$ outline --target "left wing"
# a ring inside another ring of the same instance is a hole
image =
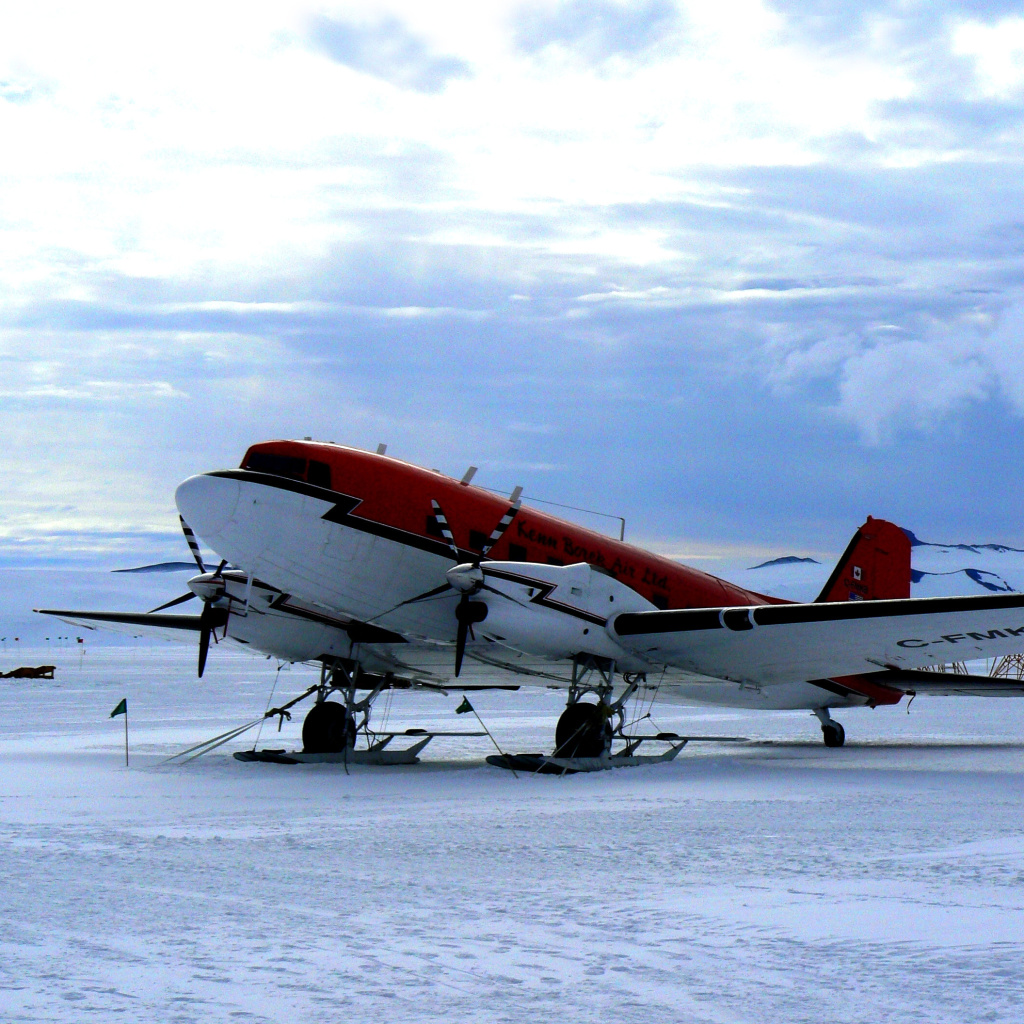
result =
[[[768,684],[863,674],[880,669],[905,669],[1024,652],[1024,594],[1014,593],[976,596],[800,604],[623,613],[609,621],[607,629],[624,649],[647,661],[674,666],[710,676],[754,684]]]
[[[101,628],[136,636],[147,635],[165,639],[180,641],[201,630],[200,615],[63,610],[55,609],[33,609],[38,613],[54,616],[70,624],[92,630]]]

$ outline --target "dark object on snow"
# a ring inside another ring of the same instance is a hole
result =
[[[54,679],[55,666],[51,665],[43,665],[35,667],[20,667],[6,673],[0,673],[0,678]]]

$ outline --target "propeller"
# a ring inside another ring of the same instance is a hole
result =
[[[150,610],[151,614],[182,604],[197,597],[201,598],[203,606],[199,618],[198,678],[203,676],[209,651],[211,638],[217,643],[215,630],[223,625],[225,632],[231,608],[218,608],[213,605],[225,592],[223,571],[228,562],[223,559],[211,576],[203,561],[195,534],[183,518],[179,515],[181,527],[193,557],[201,573],[206,579],[190,581],[190,587],[196,583],[196,588]]]
[[[456,564],[446,572],[446,582],[425,592],[403,601],[367,621],[383,618],[401,607],[441,597],[454,590],[461,594],[455,613],[457,620],[455,663],[455,677],[460,674],[468,638],[476,639],[472,627],[486,618],[487,606],[479,602],[473,602],[469,599],[481,590],[492,590],[485,583],[480,564],[503,536],[519,511],[521,488],[517,488],[512,497],[512,502],[495,527],[480,551],[470,563],[463,562],[463,557],[457,546],[447,518],[438,502],[431,499],[435,520],[443,537],[451,550]]]
[[[471,626],[484,620],[487,614],[487,605],[470,600],[473,595],[486,588],[480,563],[500,539],[519,511],[520,503],[517,496],[494,529],[478,555],[472,563],[463,563],[446,517],[439,503],[432,499],[435,519],[444,537],[455,555],[456,565],[446,572],[447,585],[421,595],[420,600],[448,589],[459,591],[461,595],[455,611],[457,624],[454,677],[459,678],[468,639],[476,637]]]
[[[214,630],[217,626],[223,625],[226,632],[227,621],[230,613],[230,604],[228,609],[215,608],[213,604],[217,597],[203,598],[203,606],[200,616],[200,636],[198,658],[198,678],[202,678],[209,650],[211,637],[216,641]],[[221,580],[220,595],[224,590],[222,573],[227,561],[223,559],[211,578]]]

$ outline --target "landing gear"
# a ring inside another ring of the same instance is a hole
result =
[[[568,694],[567,705],[556,726],[554,758],[607,758],[611,752],[613,737],[621,736],[624,717],[624,706],[643,680],[642,676],[624,675],[626,690],[617,700],[611,701],[615,671],[615,662],[591,656],[578,656],[573,663],[573,675]],[[583,702],[581,697],[592,692],[597,698],[596,703]]]
[[[356,726],[354,716],[350,715],[346,707],[338,702],[325,700],[319,703],[314,704],[306,716],[302,728],[303,752],[319,754],[340,753],[347,747],[355,747]]]
[[[579,655],[574,659],[572,680],[569,688],[567,706],[557,722],[554,754],[503,754],[487,756],[487,762],[493,766],[518,771],[561,775],[672,761],[691,739],[715,739],[734,743],[742,737],[690,737],[667,733],[642,735],[626,734],[625,705],[645,680],[643,673],[623,673],[624,690],[617,699],[612,699],[615,665],[611,660],[589,655]],[[650,755],[637,753],[643,743],[666,743],[668,747],[662,754]],[[595,695],[597,702],[584,702],[581,698],[589,693]],[[618,750],[612,750],[615,741],[622,743]]]
[[[338,659],[323,663],[319,682],[281,707],[268,710],[263,718],[279,717],[281,723],[291,717],[289,708],[315,694],[315,703],[306,716],[302,729],[303,749],[299,751],[272,749],[236,751],[233,756],[239,761],[289,764],[310,763],[344,763],[347,772],[349,764],[410,765],[419,762],[419,754],[435,736],[487,736],[486,731],[441,732],[415,728],[402,731],[374,731],[369,724],[373,702],[385,690],[403,689],[428,685],[417,681],[398,678],[389,673],[379,675],[365,672],[357,662]],[[396,737],[411,740],[411,744],[401,749],[389,746]],[[362,736],[366,747],[356,748],[356,740]],[[365,691],[366,695],[357,701],[357,691]],[[336,692],[340,699],[327,699]]]
[[[307,714],[302,726],[303,754],[336,754],[355,747],[357,729],[365,729],[369,720],[372,702],[389,682],[387,677],[380,677],[369,695],[357,702],[356,697],[357,685],[361,683],[364,690],[368,688],[360,678],[361,670],[354,664],[350,666],[340,661],[328,666],[327,662],[322,665],[320,682],[316,690],[316,702]],[[344,703],[326,699],[336,690],[344,699]],[[364,719],[357,726],[356,717],[361,712]]]
[[[845,732],[843,726],[838,722],[832,719],[828,709],[815,709],[814,713],[821,723],[823,739],[825,745],[832,748],[843,747],[845,740]]]
[[[554,756],[570,758],[581,757],[599,757],[610,749],[613,735],[610,707],[603,700],[596,703],[570,703],[559,719],[556,727]]]

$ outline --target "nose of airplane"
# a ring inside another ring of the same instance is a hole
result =
[[[232,479],[205,474],[191,477],[180,484],[175,493],[176,505],[181,515],[195,533],[216,549],[215,541],[232,520],[238,504],[240,490],[238,482]]]

